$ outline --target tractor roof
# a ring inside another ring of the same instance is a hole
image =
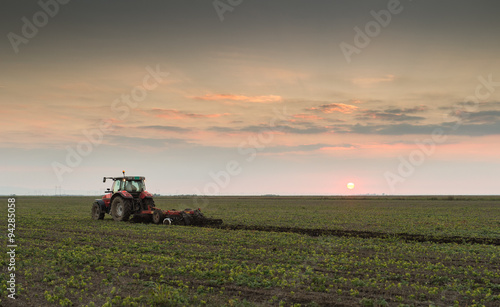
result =
[[[103,177],[103,182],[107,181],[105,180],[107,179],[111,179],[115,181],[118,180],[132,181],[141,180],[145,180],[145,177],[141,176],[123,176],[119,177]]]

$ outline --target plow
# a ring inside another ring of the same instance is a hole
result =
[[[183,210],[178,210],[174,209],[168,210],[163,210],[156,207],[152,194],[146,191],[145,181],[145,177],[141,176],[126,176],[123,170],[123,176],[119,177],[103,177],[103,182],[109,180],[113,181],[112,188],[107,189],[102,199],[96,199],[92,206],[91,213],[91,217],[96,220],[100,220],[104,219],[105,214],[110,214],[115,221],[126,221],[131,220],[135,222],[153,222],[154,224],[196,226],[219,225],[224,222],[220,219],[207,218],[201,211],[201,209],[193,209],[187,208]]]

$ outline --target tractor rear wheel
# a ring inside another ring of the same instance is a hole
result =
[[[132,204],[130,200],[122,198],[123,197],[118,196],[112,201],[111,210],[111,214],[114,220],[117,221],[127,221],[129,218],[131,214],[132,208]]]
[[[161,224],[163,221],[165,216],[164,215],[162,210],[156,209],[153,213],[153,223],[157,224]]]
[[[91,211],[91,217],[95,220],[102,220],[104,217],[105,213],[101,210],[101,206],[96,202],[94,202]]]

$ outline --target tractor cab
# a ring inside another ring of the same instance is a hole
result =
[[[126,191],[132,194],[140,193],[146,191],[146,187],[144,182],[145,178],[144,177],[130,176],[125,177],[111,177],[114,181],[111,192],[114,193],[121,191]]]

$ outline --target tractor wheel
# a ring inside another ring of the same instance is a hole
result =
[[[142,201],[143,209],[143,210],[147,210],[151,208],[155,208],[155,204],[153,199],[151,198],[146,198]]]
[[[101,220],[103,219],[105,214],[101,209],[100,205],[96,202],[94,202],[91,211],[91,217],[95,220]]]
[[[161,224],[163,221],[165,217],[162,210],[156,209],[153,213],[153,223],[157,224]]]
[[[183,224],[186,226],[188,226],[192,224],[192,217],[188,214],[185,212],[181,212],[181,216],[183,221]]]
[[[112,201],[111,210],[111,214],[114,220],[117,221],[127,221],[129,218],[131,214],[132,209],[132,205],[131,201],[118,196]]]

